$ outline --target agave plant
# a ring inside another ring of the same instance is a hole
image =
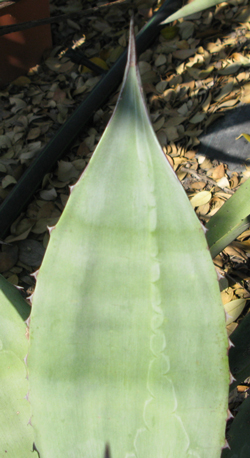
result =
[[[127,66],[117,106],[87,168],[71,191],[71,195],[57,226],[50,229],[50,241],[41,267],[37,275],[37,284],[33,300],[28,340],[25,322],[29,311],[23,297],[0,276],[0,301],[1,313],[0,334],[2,351],[0,368],[1,390],[0,400],[1,424],[0,455],[21,458],[39,454],[41,458],[176,458],[219,458],[225,441],[229,376],[227,352],[228,342],[225,326],[225,318],[216,275],[203,228],[196,216],[181,185],[163,153],[152,128],[143,96],[136,60],[135,43],[131,32]],[[211,220],[208,240],[214,255],[235,237],[241,223],[246,225],[249,207],[239,190]],[[241,200],[242,211],[238,219],[231,210]],[[227,218],[223,226],[219,215],[224,211]],[[249,194],[249,185],[245,184],[244,196]]]
[[[24,365],[20,364],[27,347],[22,320],[15,311],[15,319],[20,329],[18,335],[23,344],[11,350],[8,341],[4,342],[5,351],[14,353],[15,380],[22,380],[22,386],[29,384],[28,401],[23,402],[24,392],[20,393],[20,417],[15,417],[23,431],[25,424],[28,432],[15,457],[31,454],[33,440],[41,458],[82,457],[90,458],[107,456],[129,458],[218,457],[224,444],[229,376],[227,356],[228,341],[225,329],[225,318],[215,271],[202,227],[194,212],[182,187],[162,151],[151,126],[143,96],[136,60],[135,43],[131,33],[127,66],[118,102],[113,115],[87,168],[76,185],[72,187],[69,200],[57,226],[50,229],[51,236],[44,260],[39,272],[32,307],[27,365],[28,381],[24,378]],[[7,430],[9,434],[2,439],[1,450],[13,456],[17,441],[8,421]],[[13,301],[3,290],[4,300],[1,304],[6,314],[13,313]],[[12,394],[6,389],[10,402],[4,410],[14,412]],[[2,367],[10,378],[8,353]],[[27,416],[31,408],[31,421]]]

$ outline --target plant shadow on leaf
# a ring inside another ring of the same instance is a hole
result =
[[[30,308],[29,306],[21,295],[21,293],[12,285],[8,283],[5,279],[5,278],[0,275],[0,286],[1,292],[5,295],[6,299],[16,310],[24,322],[29,316],[30,312]]]

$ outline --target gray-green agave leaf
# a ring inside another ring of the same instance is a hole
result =
[[[225,328],[225,318],[215,271],[202,228],[182,187],[162,151],[153,130],[147,113],[135,58],[135,45],[132,37],[124,80],[116,109],[87,168],[73,189],[60,221],[52,231],[47,251],[39,273],[32,307],[29,357],[30,398],[33,413],[32,420],[36,435],[35,442],[42,458],[103,458],[108,449],[112,458],[219,458],[224,436],[227,413],[227,399],[229,378],[227,354],[228,343]]]

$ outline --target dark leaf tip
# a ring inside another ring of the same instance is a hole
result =
[[[105,447],[104,458],[111,458],[110,447],[108,443],[106,443]]]
[[[127,65],[128,67],[135,66],[136,66],[137,59],[136,58],[136,44],[134,30],[134,17],[132,16],[130,21],[129,40],[128,52]]]

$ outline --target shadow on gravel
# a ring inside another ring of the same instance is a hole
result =
[[[211,159],[215,159],[228,165],[229,170],[239,172],[246,169],[246,165],[250,166],[250,143],[243,137],[237,140],[235,139],[243,133],[246,133],[250,135],[250,104],[246,104],[244,105],[240,105],[226,112],[224,116],[215,121],[207,130],[207,132],[202,134],[199,138],[201,142],[198,149],[198,155],[203,155]]]

